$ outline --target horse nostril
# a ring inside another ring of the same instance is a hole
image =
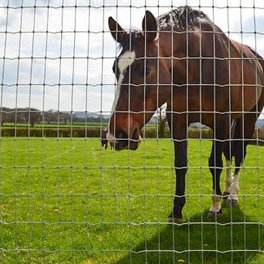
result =
[[[139,141],[140,140],[140,136],[139,129],[137,128],[135,128],[132,135],[132,140],[135,141]]]

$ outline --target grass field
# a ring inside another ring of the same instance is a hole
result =
[[[207,161],[211,145],[210,141],[200,140],[189,141],[189,167],[186,185],[187,202],[184,208],[184,222],[180,224],[167,224],[167,217],[171,210],[175,185],[173,146],[169,139],[157,140],[144,140],[137,151],[116,152],[112,150],[102,151],[99,140],[94,138],[79,139],[51,138],[0,138],[0,145],[0,263],[79,263],[83,264],[110,263],[124,264],[129,263],[190,263],[194,264],[209,263],[244,263],[251,264],[264,263],[264,147],[249,146],[247,159],[241,172],[240,185],[240,207],[231,209],[224,207],[224,214],[216,219],[208,218],[207,214],[211,201],[211,179],[207,165]],[[222,177],[222,189],[224,185],[224,177]]]

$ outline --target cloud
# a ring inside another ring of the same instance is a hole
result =
[[[252,14],[248,12],[248,13],[244,14],[245,19],[239,19],[234,23],[232,28],[231,31],[235,33],[233,33],[233,38],[239,42],[243,43],[250,46],[251,47],[257,51],[260,55],[264,56],[264,16],[259,14],[258,10],[254,13],[251,9],[252,13]]]

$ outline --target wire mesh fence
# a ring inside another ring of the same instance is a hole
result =
[[[212,1],[162,0],[141,1],[105,0],[73,1],[61,0],[3,0],[0,4],[0,166],[0,263],[242,263],[262,263],[264,259],[264,158],[264,123],[262,90],[264,86],[264,2],[259,0]],[[220,170],[222,179],[218,185]]]

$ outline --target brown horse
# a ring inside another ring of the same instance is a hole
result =
[[[115,62],[113,68],[117,81],[117,88],[106,136],[107,141],[117,150],[128,149],[137,149],[141,139],[140,132],[142,127],[147,123],[158,108],[167,102],[167,118],[174,144],[175,153],[176,189],[173,209],[169,217],[169,221],[178,221],[182,219],[182,209],[185,203],[185,177],[187,170],[187,129],[190,123],[199,121],[211,128],[214,136],[211,154],[209,160],[209,168],[212,175],[213,185],[212,205],[209,214],[216,215],[222,212],[221,203],[220,175],[223,167],[222,156],[223,152],[227,160],[227,173],[225,195],[228,195],[227,205],[232,206],[238,203],[238,187],[239,171],[246,154],[246,147],[253,135],[255,123],[263,107],[264,101],[264,66],[263,59],[248,47],[229,39],[204,13],[184,6],[156,18],[147,10],[142,22],[142,31],[125,31],[113,18],[109,17],[109,28],[114,39],[119,43],[122,50]],[[231,177],[231,158],[235,157],[235,175]]]

